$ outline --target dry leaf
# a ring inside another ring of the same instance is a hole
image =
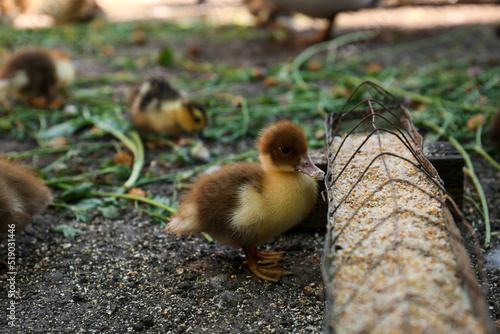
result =
[[[342,98],[346,97],[350,95],[350,91],[345,86],[341,85],[334,85],[330,88],[331,94],[332,94],[334,98]]]
[[[414,107],[414,111],[417,112],[421,112],[425,110],[426,109],[426,105],[424,103],[420,103],[418,104]]]
[[[115,49],[113,45],[106,45],[102,47],[101,47],[100,51],[103,55],[107,56],[111,56],[115,54]]]
[[[479,125],[483,125],[485,121],[485,116],[481,114],[477,114],[472,116],[471,116],[467,122],[467,128],[471,131],[473,132],[476,131],[476,130]]]
[[[115,154],[114,159],[114,164],[117,165],[124,165],[128,167],[129,168],[131,168],[133,164],[134,158],[132,154],[126,151],[122,151]]]
[[[198,57],[201,53],[202,50],[201,49],[199,46],[191,46],[187,48],[186,53],[188,55],[194,57]]]
[[[55,148],[66,147],[68,144],[68,140],[64,137],[57,137],[50,140],[49,145],[51,148]]]
[[[259,65],[259,66],[254,67],[252,71],[252,78],[255,79],[262,79],[267,76],[267,68],[264,66]]]
[[[264,83],[266,87],[270,87],[279,85],[280,82],[278,78],[274,77],[271,77],[269,76],[265,78]]]
[[[366,66],[366,70],[368,74],[375,74],[379,72],[383,69],[381,64],[377,62],[371,62]]]
[[[134,196],[141,197],[145,198],[146,196],[146,192],[139,188],[133,188],[127,193],[130,195]]]
[[[146,35],[145,31],[143,27],[139,25],[138,25],[133,28],[132,37],[132,42],[137,45],[141,45],[146,43]]]
[[[323,68],[323,64],[320,61],[316,60],[310,60],[307,64],[307,69],[310,71],[318,71],[322,69]]]

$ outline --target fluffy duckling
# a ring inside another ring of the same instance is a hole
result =
[[[31,221],[33,216],[39,213],[46,207],[50,200],[51,194],[50,190],[36,177],[28,170],[15,165],[0,159],[0,239],[6,238],[11,224],[15,225],[15,234],[21,232]]]
[[[264,0],[276,5],[279,10],[296,11],[315,18],[323,18],[328,19],[328,26],[322,34],[322,40],[328,40],[332,38],[331,31],[336,15],[341,12],[357,10],[365,8],[375,7],[378,1],[379,0],[310,0],[306,1],[302,0]]]
[[[275,253],[262,253],[257,251],[257,246],[268,240],[277,236],[299,223],[310,213],[316,201],[318,188],[317,181],[324,179],[324,173],[316,167],[308,156],[308,152],[306,136],[298,126],[288,121],[282,121],[268,127],[261,134],[258,145],[260,164],[240,163],[226,165],[217,171],[204,176],[197,182],[165,229],[178,234],[194,232],[205,232],[222,243],[243,248],[246,258],[246,262],[253,273],[260,278],[272,282],[277,282],[281,276],[292,274],[278,267],[278,263],[282,258],[283,252]]]
[[[40,107],[45,107],[51,104],[54,100],[59,89],[63,89],[70,85],[74,80],[75,76],[75,70],[71,60],[64,52],[54,49],[48,49],[37,47],[31,47],[18,50],[7,59],[0,70],[0,88],[12,94],[16,97],[26,100],[31,104]]]
[[[103,12],[95,0],[46,0],[38,9],[39,13],[51,16],[56,23],[63,23],[89,21],[95,17],[103,15]]]
[[[207,126],[208,120],[204,107],[197,103],[185,100],[177,90],[173,88],[166,78],[160,75],[156,75],[148,78],[133,88],[130,93],[128,99],[129,109],[132,122],[145,130],[148,128],[160,133],[164,133],[177,139],[184,132],[191,133],[198,132]]]

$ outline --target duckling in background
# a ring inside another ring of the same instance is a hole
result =
[[[262,253],[257,250],[257,246],[268,240],[277,236],[296,225],[306,217],[313,208],[316,201],[318,189],[317,180],[324,179],[324,173],[316,167],[308,156],[308,152],[306,136],[298,126],[288,121],[281,121],[264,129],[258,142],[259,156],[261,164],[239,163],[225,165],[220,170],[204,176],[197,182],[165,229],[178,234],[196,232],[205,232],[222,243],[243,248],[246,258],[246,262],[253,273],[260,278],[272,282],[277,282],[281,276],[292,274],[278,267],[278,263],[282,258],[283,252],[275,253]]]
[[[31,221],[33,216],[41,212],[50,202],[51,192],[43,183],[28,170],[13,164],[6,161],[0,160],[0,239],[6,238],[9,233],[10,225],[15,225],[15,233],[21,233]]]
[[[79,22],[88,21],[98,16],[104,15],[104,13],[95,0],[46,0],[38,9],[39,13],[51,16],[56,23],[60,23]]]
[[[208,120],[205,108],[201,105],[191,101],[185,100],[177,90],[173,88],[166,78],[160,75],[155,75],[146,79],[131,90],[128,99],[129,109],[132,122],[145,130],[149,128],[157,132],[166,134],[177,139],[178,139],[183,132],[190,133],[199,132],[207,126]]]
[[[62,102],[55,99],[57,95],[58,90],[66,88],[74,81],[75,75],[75,70],[71,60],[64,52],[54,49],[48,49],[37,47],[31,47],[18,50],[6,60],[0,70],[0,90],[4,90],[18,98],[25,100],[30,104],[35,106],[44,108],[48,106],[54,107],[58,107]]]
[[[315,18],[323,18],[328,19],[328,25],[324,32],[320,35],[323,42],[332,38],[331,32],[336,15],[341,12],[350,11],[374,7],[377,5],[378,0],[310,0],[306,1],[302,0],[245,0],[251,2],[268,2],[275,5],[276,7],[275,11],[293,11],[302,13]]]

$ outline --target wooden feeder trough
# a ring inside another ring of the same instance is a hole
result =
[[[459,232],[448,207],[454,204],[450,194],[446,191],[436,170],[422,152],[422,138],[414,127],[410,113],[396,101],[394,97],[373,83],[365,82],[357,88],[340,112],[329,114],[326,123],[328,154],[328,171],[325,182],[328,199],[328,233],[322,267],[327,287],[326,330],[330,333],[494,333],[484,296],[473,272]],[[352,103],[353,97],[366,99],[356,104]]]

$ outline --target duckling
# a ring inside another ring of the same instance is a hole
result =
[[[58,90],[63,89],[70,85],[74,80],[75,76],[75,70],[70,58],[62,51],[55,49],[48,49],[37,47],[31,47],[18,50],[7,59],[0,70],[0,88],[12,94],[16,97],[26,100],[31,104],[40,107],[45,107],[54,102]]]
[[[58,23],[81,22],[90,20],[97,16],[104,15],[102,10],[95,0],[46,0],[38,9],[39,13],[51,16],[57,24]]]
[[[324,173],[309,159],[306,137],[302,130],[292,122],[282,121],[266,128],[261,134],[258,143],[260,164],[242,163],[229,164],[214,172],[204,176],[196,183],[165,229],[178,234],[194,232],[205,232],[221,243],[239,247],[243,249],[249,269],[258,277],[267,281],[277,282],[282,276],[292,274],[278,267],[278,263],[282,258],[283,252],[273,253],[262,253],[257,250],[258,245],[286,231],[300,222],[310,213],[316,201],[318,189],[317,180],[324,179]]]
[[[316,18],[324,18],[328,19],[328,25],[324,32],[321,35],[321,39],[325,41],[332,38],[331,31],[335,17],[340,12],[357,10],[367,8],[375,7],[379,0],[310,0],[306,1],[300,0],[265,0],[277,6],[278,10],[286,10],[300,12],[306,15]]]
[[[6,161],[0,160],[0,239],[6,238],[9,233],[9,229],[14,225],[16,234],[24,230],[31,221],[33,216],[39,213],[46,207],[50,200],[51,192],[43,183],[28,170],[13,164]]]
[[[164,133],[173,137],[178,138],[182,132],[192,133],[200,131],[207,126],[208,121],[205,108],[196,102],[185,100],[177,90],[173,88],[166,78],[160,75],[155,75],[146,79],[131,90],[128,99],[129,109],[132,122],[145,130],[148,128],[160,133]]]

